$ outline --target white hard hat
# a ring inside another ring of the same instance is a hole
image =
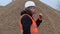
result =
[[[35,6],[35,3],[32,1],[27,1],[25,4],[25,8],[29,7],[30,6]]]

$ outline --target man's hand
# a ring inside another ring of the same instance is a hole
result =
[[[41,13],[39,13],[38,18],[40,20],[44,19],[43,18],[43,14]]]

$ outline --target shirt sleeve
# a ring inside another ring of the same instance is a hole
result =
[[[38,28],[39,26],[42,22],[42,20],[37,19],[36,23],[37,25]]]
[[[23,32],[24,30],[23,34],[30,34],[30,26],[32,23],[32,21],[29,16],[23,16],[22,20],[21,20],[23,27]]]

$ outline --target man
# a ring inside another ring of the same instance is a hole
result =
[[[20,24],[21,34],[40,34],[38,32],[38,28],[41,23],[43,18],[42,17],[44,16],[42,15],[44,14],[40,13],[37,20],[35,21],[34,17],[33,19],[33,14],[35,14],[36,10],[36,6],[34,2],[32,1],[27,1],[25,4],[25,11],[24,9],[21,13],[21,17],[20,21],[21,19]]]

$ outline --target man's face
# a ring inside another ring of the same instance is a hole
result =
[[[35,14],[36,10],[36,7],[31,7],[30,9],[32,12],[32,14]]]

